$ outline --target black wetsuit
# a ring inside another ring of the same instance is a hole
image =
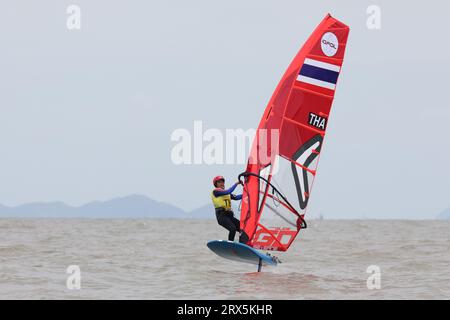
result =
[[[218,223],[229,231],[228,240],[230,241],[234,241],[236,231],[240,232],[240,221],[234,217],[234,214],[232,210],[226,211],[226,210],[222,208],[218,208],[217,210],[216,208],[216,216]]]
[[[234,217],[234,214],[232,210],[226,210],[223,208],[216,208],[215,211],[218,224],[225,228],[229,231],[228,240],[233,242],[235,237],[236,232],[240,232],[240,221]],[[227,190],[214,190],[214,196],[216,197],[229,194],[232,200],[240,200],[242,197],[242,195],[237,195],[231,194],[238,185],[237,183]]]

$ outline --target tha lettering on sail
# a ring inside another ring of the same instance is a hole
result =
[[[326,126],[326,118],[318,115],[314,113],[310,112],[309,115],[309,119],[308,123],[313,126],[319,129],[324,130],[325,130]]]

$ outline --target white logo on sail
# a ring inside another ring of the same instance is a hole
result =
[[[337,52],[339,46],[338,41],[338,40],[335,34],[331,32],[327,32],[322,36],[321,43],[321,48],[323,52],[326,56],[330,57],[334,56]]]

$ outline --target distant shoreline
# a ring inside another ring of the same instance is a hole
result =
[[[186,211],[173,205],[164,202],[160,202],[143,195],[134,194],[126,196],[114,198],[106,201],[93,201],[83,205],[77,206],[71,206],[61,202],[38,202],[28,203],[12,207],[6,206],[0,204],[0,219],[4,218],[21,219],[27,218],[32,219],[131,219],[186,219],[215,220],[214,210],[211,204],[207,204],[191,211]],[[360,217],[344,218],[333,218],[332,215],[322,217],[325,221],[336,220],[358,220],[421,221],[450,220],[450,208],[437,215],[435,219],[429,218],[425,219],[383,218]],[[306,216],[308,220],[322,220],[319,215],[314,215],[308,218],[308,213]],[[239,211],[235,208],[235,215],[239,215]]]
[[[197,221],[216,221],[216,218],[196,217],[61,217],[46,217],[16,216],[1,216],[0,221],[5,220],[93,220],[91,221],[98,220],[153,220],[157,221],[166,220],[168,221],[173,220],[177,220],[184,221],[182,220]],[[398,218],[392,219],[359,218],[339,218],[327,219],[311,218],[305,220],[309,221],[320,222],[342,222],[346,221],[351,222],[359,221],[366,222],[435,222],[450,223],[450,219],[402,219]]]

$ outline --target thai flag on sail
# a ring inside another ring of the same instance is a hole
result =
[[[335,90],[336,85],[340,70],[340,66],[312,59],[306,58],[297,78],[297,82],[298,81],[321,87],[332,90]]]

